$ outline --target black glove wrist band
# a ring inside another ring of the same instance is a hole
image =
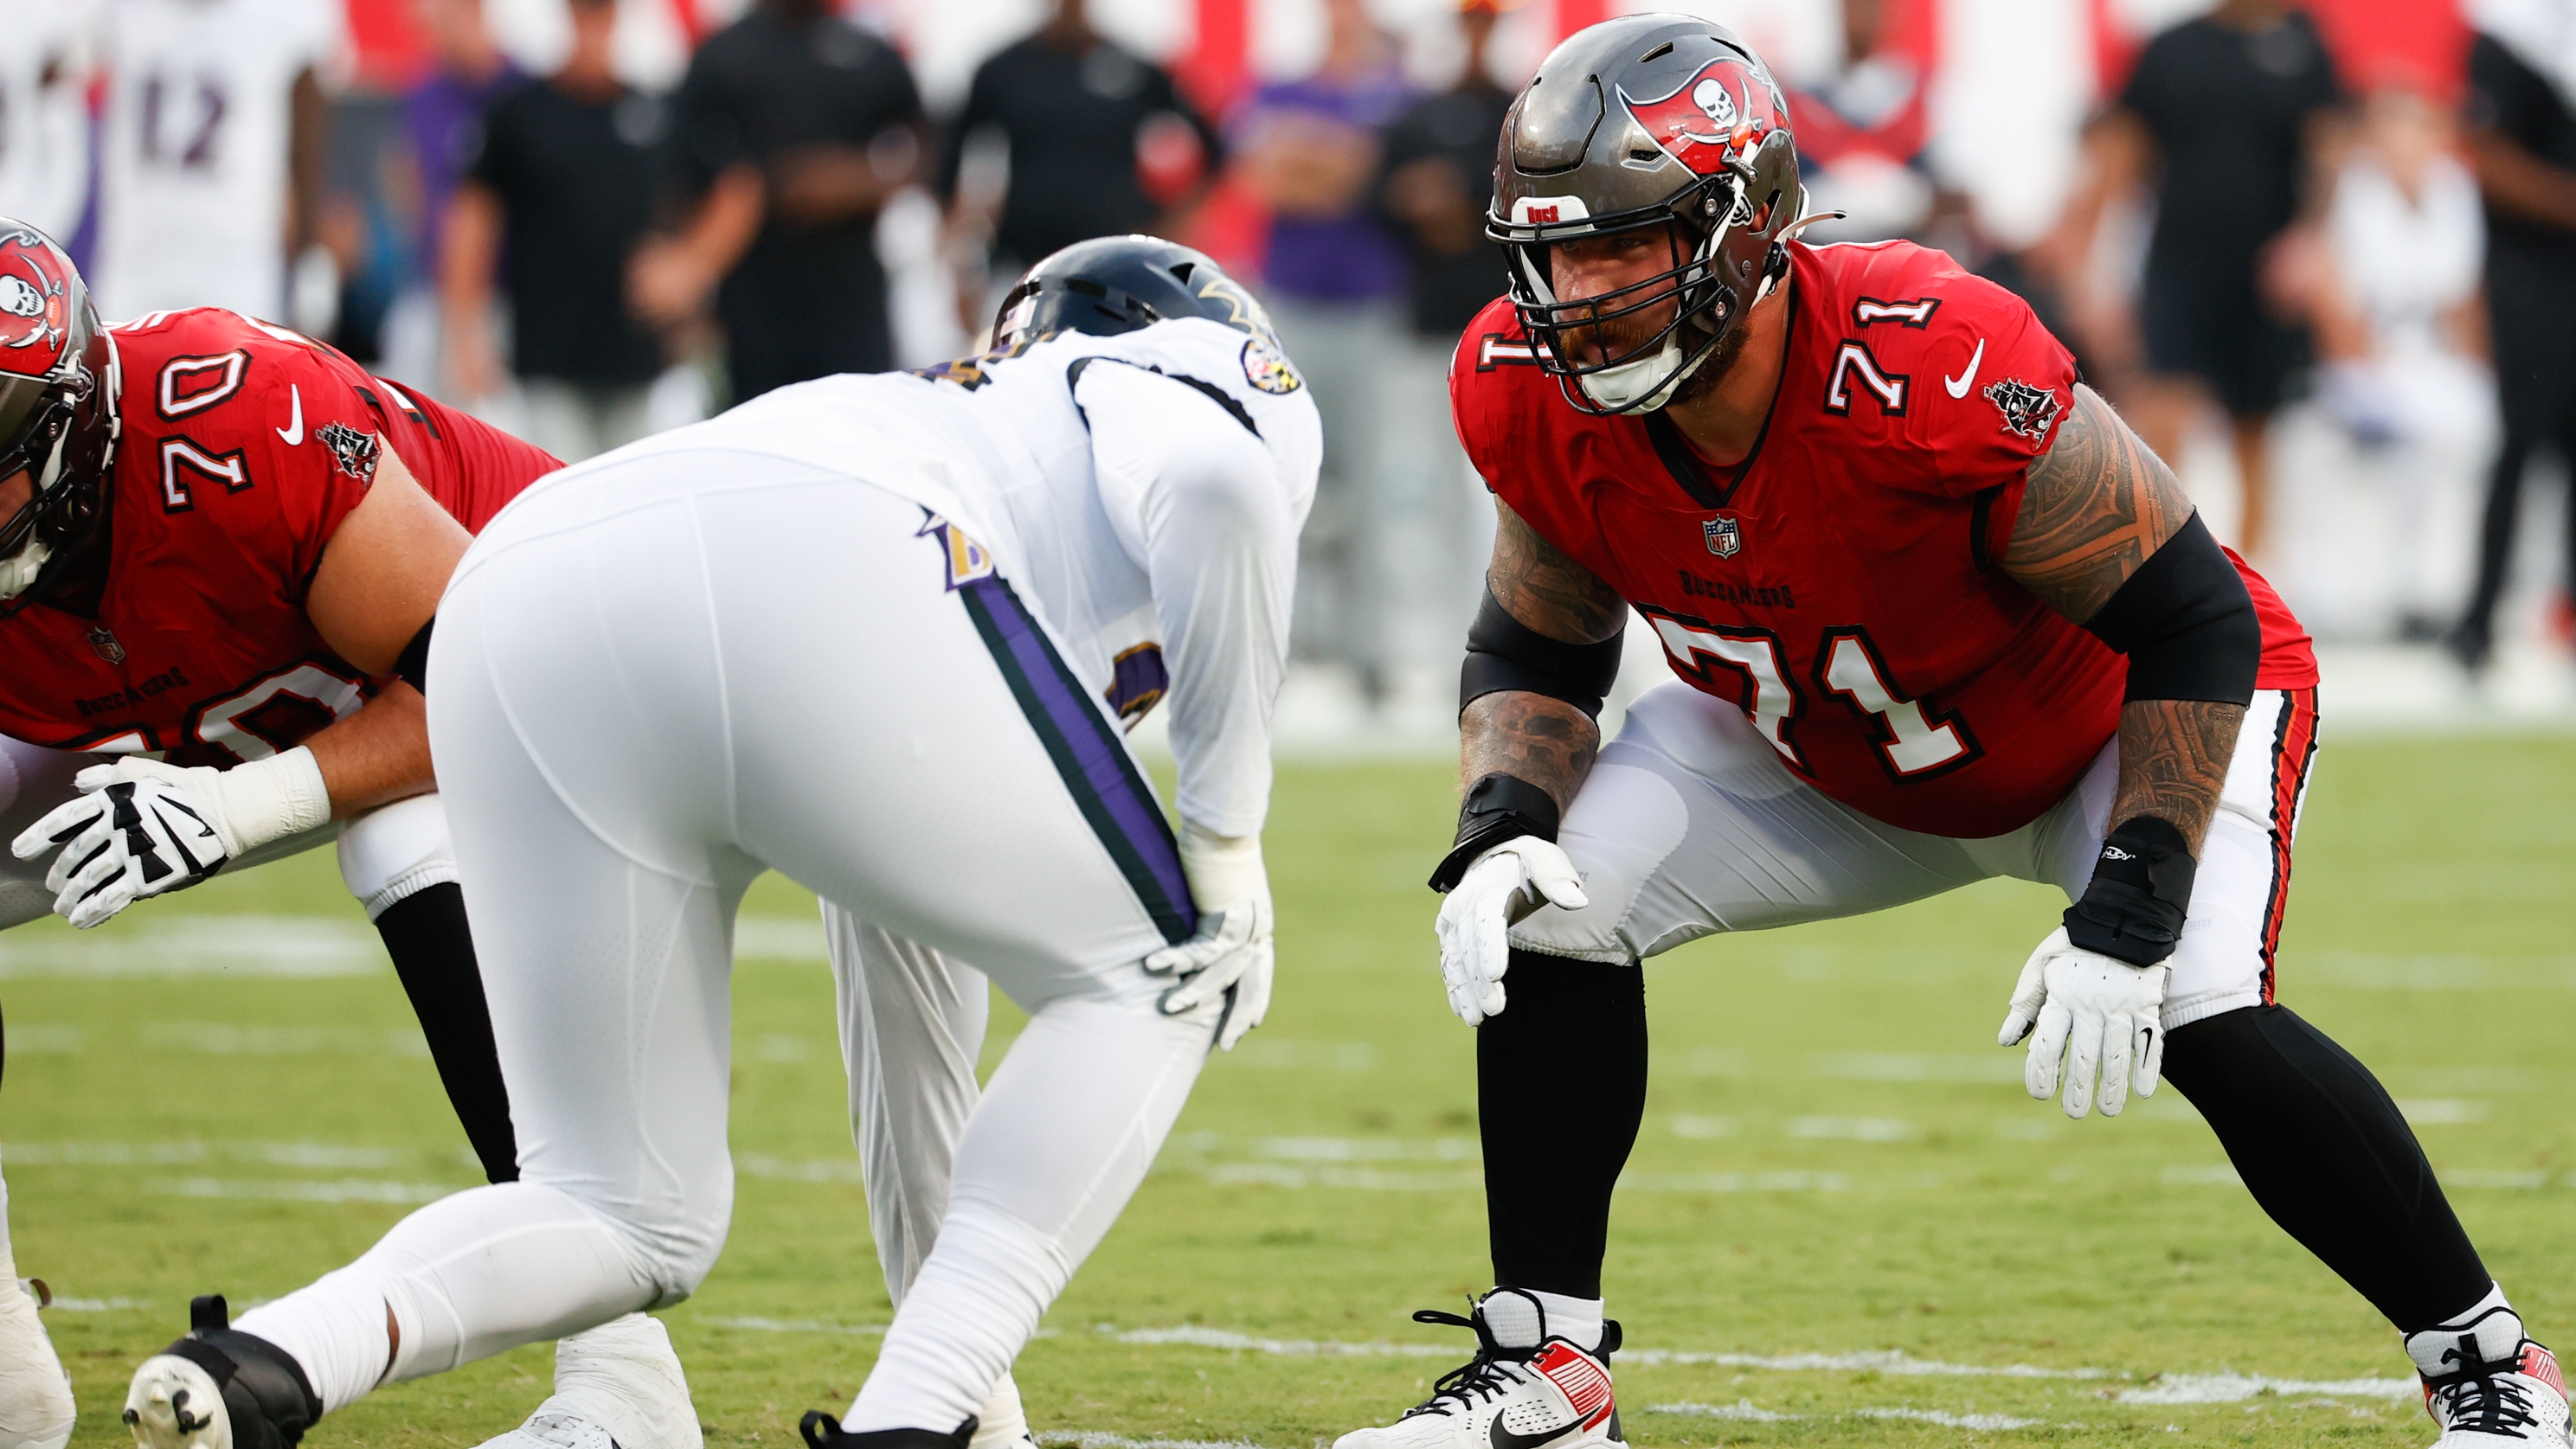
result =
[[[1476,858],[1499,843],[1528,834],[1554,842],[1560,823],[1560,810],[1553,797],[1537,785],[1499,771],[1479,778],[1469,789],[1462,805],[1455,842],[1428,881],[1434,891],[1446,893],[1457,885]]]
[[[2105,838],[2090,884],[2081,899],[2067,909],[2063,918],[2070,942],[2079,948],[2108,955],[2142,967],[2158,964],[2170,955],[2183,930],[2197,866],[2177,826],[2158,816],[2138,816],[2122,823]]]

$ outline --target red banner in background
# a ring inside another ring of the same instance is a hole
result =
[[[422,37],[412,17],[410,0],[346,0],[347,25],[356,63],[355,83],[366,89],[401,91],[420,80],[431,62]]]
[[[1175,80],[1204,114],[1222,119],[1246,87],[1249,71],[1250,0],[1194,0],[1194,32],[1191,47],[1172,62]]]

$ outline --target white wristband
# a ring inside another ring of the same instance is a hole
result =
[[[1179,853],[1196,905],[1203,910],[1220,909],[1248,899],[1269,900],[1269,889],[1258,835],[1222,837],[1185,822],[1180,835]]]
[[[328,789],[316,758],[308,747],[298,746],[267,759],[249,762],[214,774],[220,813],[233,839],[227,843],[237,855],[286,836],[319,827],[332,818]]]

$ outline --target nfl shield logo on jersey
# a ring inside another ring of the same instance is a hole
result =
[[[1708,552],[1721,558],[1732,558],[1742,549],[1742,531],[1738,520],[1733,514],[1721,514],[1703,521],[1704,538]]]

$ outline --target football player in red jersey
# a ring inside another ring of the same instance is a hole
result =
[[[442,1079],[489,1177],[515,1177],[515,1147],[483,994],[430,766],[420,672],[433,607],[473,532],[556,460],[489,427],[372,377],[330,347],[224,310],[166,311],[104,329],[69,258],[34,229],[0,218],[0,834],[17,858],[0,858],[0,927],[57,910],[85,928],[133,902],[337,838],[344,877],[377,926],[419,1016]],[[41,1446],[70,1431],[72,1404],[30,1305],[0,1290],[0,1439]],[[0,1217],[0,1289],[15,1278]]]
[[[1456,845],[1433,878],[1450,1003],[1478,1034],[1494,1289],[1475,1310],[1478,1355],[1393,1426],[1346,1435],[1339,1449],[1586,1449],[1620,1440],[1600,1279],[1610,1200],[1646,1102],[1643,958],[1705,935],[1874,911],[1999,874],[2060,885],[2073,903],[2021,970],[2001,1040],[2029,1040],[2025,1084],[2078,1118],[2171,1079],[2209,1121],[2258,1203],[2399,1328],[2446,1445],[2571,1444],[2564,1381],[2488,1276],[2390,1097],[2354,1058],[2273,998],[2272,964],[2317,720],[2309,641],[2267,584],[2215,543],[2168,470],[2076,376],[2072,360],[2019,300],[1911,243],[1814,247],[1793,240],[1804,206],[1787,109],[1760,58],[1724,29],[1678,15],[1635,15],[1582,30],[1547,59],[1504,125],[1488,233],[1508,248],[1511,292],[1468,329],[1451,370],[1457,430],[1499,503],[1498,541],[1462,681],[1463,808]],[[1595,722],[1631,608],[1650,624],[1678,677],[1641,696],[1606,749]]]

